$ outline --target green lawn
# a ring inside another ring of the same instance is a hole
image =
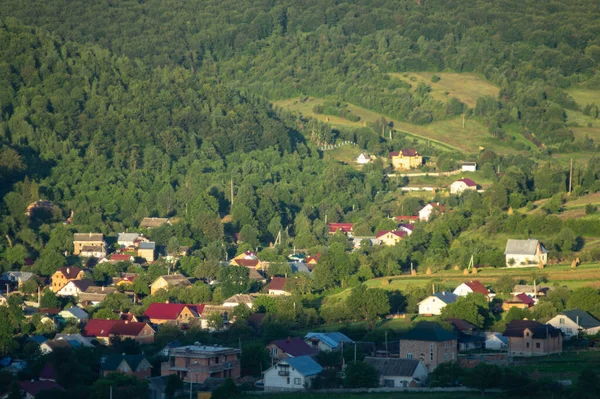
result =
[[[477,399],[502,397],[501,395],[488,393],[484,395],[478,393],[462,392],[455,393],[437,392],[411,392],[377,393],[338,394],[326,393],[319,393],[317,390],[312,392],[292,393],[283,393],[263,394],[259,396],[262,398],[292,399],[317,399],[321,398],[334,399],[418,399],[449,399],[468,398]],[[248,395],[245,397],[258,397],[254,395]]]
[[[478,98],[484,96],[490,96],[497,97],[501,89],[486,80],[482,76],[472,73],[450,73],[438,72],[434,73],[428,72],[419,72],[417,73],[392,73],[391,76],[401,79],[416,88],[419,82],[423,81],[429,85],[432,89],[431,94],[436,100],[445,101],[450,97],[456,98],[471,108],[474,107]],[[434,74],[441,78],[438,82],[432,82],[431,79]]]
[[[595,103],[596,105],[600,105],[600,90],[584,89],[570,89],[566,92],[572,96],[577,103],[583,108],[585,105]]]
[[[591,351],[569,351],[561,354],[544,357],[528,358],[517,358],[511,368],[529,374],[537,370],[542,376],[546,376],[564,380],[568,379],[575,380],[580,372],[586,369],[590,369],[600,372],[600,353]]]

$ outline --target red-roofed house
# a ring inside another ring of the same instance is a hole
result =
[[[314,356],[318,354],[319,350],[310,346],[301,338],[288,338],[286,339],[277,340],[268,344],[266,348],[275,362],[286,359],[290,357],[309,356]]]
[[[41,392],[46,391],[65,391],[64,388],[54,381],[41,380],[39,381],[20,381],[19,384],[21,389],[25,394],[25,399],[33,399],[37,397]]]
[[[200,317],[203,311],[205,304],[194,305],[169,303],[161,303],[155,302],[150,305],[144,314],[144,316],[148,318],[152,324],[162,324],[168,322],[173,322],[179,324],[188,324],[192,319]]]
[[[460,296],[466,296],[471,293],[478,293],[483,295],[487,297],[488,301],[491,301],[495,296],[495,294],[491,293],[481,282],[477,281],[471,281],[460,284],[454,291],[453,294]]]
[[[524,293],[520,293],[512,298],[503,302],[502,307],[503,311],[509,311],[511,308],[516,307],[520,309],[524,309],[533,307],[535,303],[534,299],[533,299]]]
[[[462,178],[464,179],[458,180],[456,181],[451,184],[450,189],[451,194],[460,194],[464,191],[467,190],[471,190],[476,191],[477,189],[477,184],[473,181],[467,178]]]
[[[257,259],[251,259],[245,258],[235,259],[235,258],[230,261],[230,265],[235,266],[242,266],[255,269],[260,269],[261,267],[261,262]]]
[[[400,216],[394,216],[393,218],[399,223],[406,222],[412,224],[419,220],[419,216],[412,216],[402,215]]]
[[[390,245],[394,245],[407,235],[406,231],[396,230],[382,230],[377,233],[376,238],[380,240],[382,244],[392,246]]]
[[[393,168],[397,170],[408,170],[419,167],[424,163],[422,158],[415,149],[404,149],[399,151],[390,152],[388,156],[391,160]]]
[[[104,344],[110,344],[110,338],[117,337],[124,339],[130,338],[141,344],[153,343],[155,331],[147,323],[139,322],[130,322],[126,320],[113,320],[91,319],[85,326],[82,331],[82,336],[95,338],[100,342]]]
[[[133,274],[122,277],[118,280],[115,285],[118,286],[123,286],[127,287],[133,285],[134,281],[138,276],[137,274]]]
[[[247,251],[234,257],[233,259],[256,259],[254,260],[258,259],[258,257],[256,253],[252,251]]]
[[[422,208],[419,212],[419,220],[425,221],[429,221],[430,216],[435,213],[440,215],[445,213],[445,207],[438,202],[435,203],[432,203],[428,204]]]
[[[124,254],[113,254],[110,259],[110,262],[132,262],[134,261],[134,257],[130,255]]]
[[[287,279],[282,277],[273,277],[270,282],[268,286],[268,293],[271,295],[290,295],[290,292],[285,290],[285,287]]]
[[[328,224],[329,228],[329,232],[330,234],[334,234],[339,230],[340,230],[344,233],[348,234],[352,233],[352,231],[354,223],[330,223]]]
[[[406,232],[407,235],[411,235],[414,229],[414,225],[412,224],[401,224],[400,226],[399,224],[398,230]]]
[[[306,258],[305,263],[308,265],[313,265],[313,266],[317,264],[319,259],[320,259],[321,253],[316,253],[318,254],[314,256],[310,256]]]

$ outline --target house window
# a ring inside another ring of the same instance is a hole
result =
[[[444,361],[445,361],[449,360],[447,358],[447,353],[444,352]]]
[[[289,386],[290,382],[290,377],[287,377],[287,383]]]
[[[412,353],[407,353],[406,355],[406,359],[411,360],[413,359],[413,357]]]
[[[529,348],[530,347],[530,343],[526,343],[526,348]]]
[[[560,318],[559,320],[559,324],[565,324],[565,319],[564,318]]]
[[[572,334],[572,328],[567,328],[566,330],[568,334]]]
[[[538,350],[541,346],[542,345],[538,342],[537,344],[536,342],[536,348],[538,348]]]
[[[434,345],[432,344],[430,344],[430,360],[433,361],[434,359]]]
[[[526,334],[526,337],[529,337],[530,335],[528,331]]]
[[[278,348],[274,347],[272,348],[271,349],[271,354],[274,358],[277,354],[277,349]]]
[[[294,378],[294,385],[301,385],[301,378]]]

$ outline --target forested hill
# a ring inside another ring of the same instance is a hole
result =
[[[493,136],[502,138],[504,126],[514,123],[530,130],[546,144],[570,142],[574,138],[566,126],[565,109],[577,109],[578,105],[558,88],[580,85],[599,87],[600,40],[599,3],[594,0],[582,0],[575,2],[520,0],[496,1],[479,0],[467,1],[398,0],[312,1],[276,0],[270,1],[197,0],[179,2],[158,0],[93,2],[80,0],[51,0],[43,2],[28,0],[6,0],[3,12],[29,24],[43,27],[67,40],[83,43],[95,43],[116,53],[139,59],[154,67],[182,66],[209,81],[226,83],[272,100],[305,95],[320,97],[333,96],[394,118],[420,124],[454,117],[464,111],[461,107],[447,108],[427,95],[426,87],[415,91],[404,81],[390,77],[389,72],[418,71],[450,71],[479,73],[501,88],[500,98],[483,103],[479,113]]]

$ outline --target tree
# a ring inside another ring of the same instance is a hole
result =
[[[344,388],[373,388],[378,386],[379,378],[377,370],[369,364],[365,362],[352,362],[347,365],[344,371]]]
[[[208,317],[208,327],[218,331],[222,329],[224,324],[224,320],[221,314],[217,312],[212,312]]]
[[[459,385],[461,379],[465,374],[463,370],[458,362],[453,361],[443,363],[437,366],[434,370],[429,376],[430,386],[435,387],[454,387]]]
[[[240,321],[244,321],[248,319],[252,313],[252,311],[245,303],[241,303],[234,307],[234,308],[232,312],[232,316],[234,317],[236,322]]]
[[[60,306],[60,302],[58,298],[55,293],[51,290],[47,289],[43,291],[40,301],[40,307],[43,308],[57,308]]]
[[[597,317],[600,317],[600,295],[598,289],[590,287],[584,287],[573,290],[567,302],[567,309],[580,309],[589,312],[593,314]]]
[[[172,399],[175,397],[175,393],[180,389],[183,388],[183,382],[179,377],[177,374],[171,374],[167,377],[167,381],[165,389],[165,394],[168,399]]]
[[[224,266],[220,268],[218,280],[222,291],[223,298],[227,298],[235,294],[248,292],[251,286],[251,282],[249,278],[249,272],[248,268],[241,266]]]
[[[511,293],[513,289],[515,286],[516,282],[512,276],[508,275],[504,275],[497,279],[497,280],[495,284],[494,285],[496,289],[497,292],[505,294]]]
[[[600,394],[600,378],[597,372],[589,368],[586,368],[582,371],[581,371],[577,379],[574,389],[574,397],[579,398],[597,398]]]
[[[101,308],[94,313],[93,316],[95,319],[116,320],[119,318],[118,314],[113,311],[113,310],[106,308]]]
[[[211,399],[230,399],[239,396],[241,392],[235,383],[231,378],[227,378],[223,384],[213,391],[211,395]]]
[[[41,252],[40,257],[36,261],[34,265],[35,269],[43,276],[49,276],[53,274],[59,268],[66,264],[66,260],[63,255],[57,252],[47,248]]]
[[[389,313],[390,309],[389,299],[385,290],[375,288],[369,289],[364,285],[360,285],[352,290],[350,296],[347,298],[346,303],[353,313],[360,318],[367,321],[370,329],[374,330],[376,321],[380,319],[380,317]]]
[[[103,399],[110,396],[110,392],[112,389],[112,397],[115,399],[146,399],[148,396],[148,386],[146,382],[140,380],[136,377],[127,375],[120,373],[112,373],[107,376],[99,378],[91,387],[91,393],[89,397],[93,399]]]
[[[502,376],[502,371],[497,365],[490,365],[482,362],[473,368],[467,375],[464,382],[466,386],[478,389],[483,393],[488,389],[495,388],[499,386]]]
[[[251,375],[260,378],[261,372],[269,368],[271,360],[268,352],[263,345],[257,344],[243,346],[240,360],[241,364],[242,374],[247,375]]]
[[[9,353],[13,350],[18,347],[17,343],[14,339],[15,326],[8,322],[11,317],[8,307],[2,306],[0,309],[0,320],[4,320],[0,325],[0,355],[5,355]]]
[[[444,307],[441,311],[441,319],[456,318],[467,321],[481,328],[491,323],[492,318],[489,311],[489,306],[487,300],[483,295],[476,293],[472,293],[464,297],[459,297],[455,302]]]
[[[219,272],[220,268],[218,261],[208,259],[201,262],[196,268],[194,272],[194,276],[198,278],[203,279],[212,280],[216,278]]]

